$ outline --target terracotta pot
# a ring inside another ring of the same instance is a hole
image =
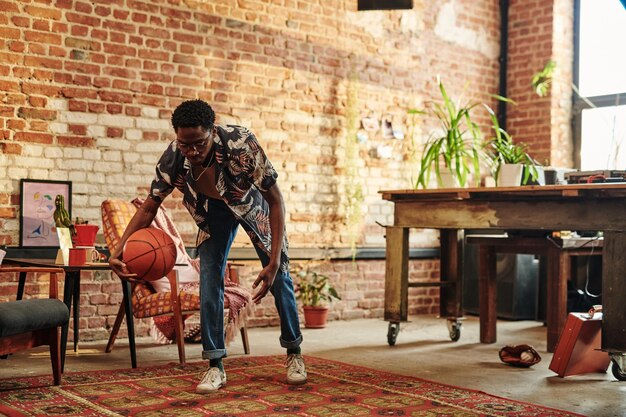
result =
[[[328,311],[328,307],[323,306],[319,307],[307,306],[303,306],[305,322],[305,328],[323,328],[326,326]]]

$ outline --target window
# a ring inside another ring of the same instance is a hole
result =
[[[573,113],[575,125],[575,158],[577,167],[583,170],[617,169],[626,170],[626,52],[623,46],[623,39],[626,39],[626,9],[619,0],[575,0],[575,43],[574,82],[578,90],[574,95]]]

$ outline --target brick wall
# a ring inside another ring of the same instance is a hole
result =
[[[573,167],[573,142],[570,122],[571,114],[571,91],[573,48],[573,5],[571,1],[561,0],[548,1],[534,0],[511,0],[510,5],[509,42],[508,96],[517,103],[509,107],[507,126],[515,141],[528,144],[531,155],[542,164],[563,167]],[[543,98],[536,95],[531,86],[531,81],[534,74],[543,68],[549,59],[557,61],[557,68],[550,94]]]
[[[168,120],[172,110],[182,100],[199,97],[213,104],[220,123],[243,123],[255,132],[279,172],[279,183],[287,204],[288,233],[292,247],[348,247],[349,239],[345,223],[345,202],[342,197],[345,178],[346,91],[356,88],[358,117],[392,115],[395,126],[410,131],[406,110],[438,96],[435,77],[440,74],[451,95],[486,101],[498,88],[499,3],[494,0],[415,1],[412,11],[356,12],[356,1],[238,1],[38,0],[0,1],[0,153],[0,244],[17,245],[19,229],[19,178],[70,180],[73,185],[73,214],[100,225],[99,203],[110,197],[127,199],[145,195],[158,158],[173,134]],[[511,78],[510,90],[522,104],[511,110],[511,125],[516,135],[550,158],[550,124],[543,122],[551,103],[530,97],[529,77],[549,55],[551,11],[536,0],[531,8],[513,0]],[[384,232],[376,223],[392,223],[392,207],[380,198],[378,190],[410,187],[410,174],[415,168],[406,157],[409,141],[384,139],[380,130],[359,146],[358,175],[365,190],[363,216],[357,243],[361,246],[384,246]],[[337,275],[349,297],[333,306],[333,318],[382,317],[383,261],[359,261],[354,272],[350,263],[334,262],[329,266]],[[104,338],[120,301],[118,282],[106,273],[95,273],[82,279],[81,324],[87,338]],[[196,229],[176,193],[166,203],[187,243],[193,244]],[[433,313],[437,291],[424,289],[424,295],[412,295],[411,310]],[[437,246],[435,232],[412,233],[412,246]],[[276,320],[270,307],[259,307],[253,322],[262,326]],[[412,263],[427,277],[438,278],[436,263],[426,260]],[[426,121],[415,128],[418,144],[426,140],[435,121]],[[1,278],[0,295],[14,294],[14,277]],[[391,148],[391,158],[380,158],[376,150],[381,146]],[[242,232],[235,245],[250,245]],[[244,278],[251,284],[254,274],[253,267]],[[535,57],[533,47],[545,52]],[[523,46],[536,41],[537,47]]]

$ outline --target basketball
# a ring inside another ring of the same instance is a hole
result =
[[[151,281],[157,280],[168,274],[173,268],[176,261],[177,253],[175,244],[169,235],[162,230],[152,227],[147,227],[136,231],[129,237],[123,251],[123,261],[126,265],[129,271],[144,280]]]

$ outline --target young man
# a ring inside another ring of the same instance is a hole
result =
[[[288,244],[285,234],[284,202],[276,180],[277,174],[254,135],[244,127],[229,125],[225,127],[215,125],[215,114],[211,107],[203,100],[189,100],[180,104],[174,111],[171,119],[176,138],[163,153],[156,167],[156,176],[151,185],[149,196],[131,220],[117,248],[112,252],[109,262],[113,271],[121,277],[131,276],[121,260],[122,249],[129,236],[138,229],[149,226],[164,198],[176,188],[183,194],[183,203],[199,227],[196,245],[200,259],[201,330],[203,349],[202,358],[210,360],[210,366],[197,387],[197,392],[206,393],[217,390],[226,384],[226,375],[221,360],[226,356],[223,322],[224,296],[224,273],[229,250],[240,224],[247,232],[264,267],[252,286],[257,289],[252,300],[259,304],[269,291],[273,294],[280,319],[281,331],[280,344],[287,349],[287,381],[291,384],[301,384],[306,382],[307,375],[299,347],[302,341],[292,280],[289,274]]]

